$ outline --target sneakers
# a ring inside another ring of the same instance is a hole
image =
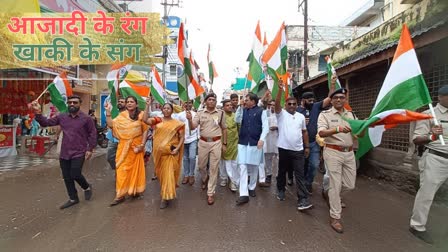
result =
[[[221,188],[222,187],[226,187],[227,185],[227,179],[222,179],[220,183]]]
[[[281,201],[285,201],[285,191],[278,191],[277,195],[277,199]]]
[[[230,182],[229,187],[232,192],[234,192],[238,191],[238,187],[232,182]]]
[[[302,211],[312,208],[313,206],[309,201],[308,199],[303,199],[299,201],[297,209],[300,211]]]
[[[79,203],[79,200],[69,200],[58,208],[62,209],[60,210],[67,208],[68,208]]]
[[[413,229],[415,228],[410,227],[409,230],[413,235],[426,243],[431,244],[435,243],[434,242],[430,235],[425,231],[420,231]]]
[[[92,195],[92,185],[90,184],[88,189],[84,190],[84,192],[85,200],[89,201],[91,199]]]

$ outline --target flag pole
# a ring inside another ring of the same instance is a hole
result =
[[[439,126],[439,123],[436,117],[433,105],[430,102],[429,107],[434,120],[434,124],[437,126]],[[445,145],[445,143],[444,139],[442,135],[439,135],[439,139],[442,145]]]
[[[47,92],[47,91],[50,85],[47,85],[47,86],[43,92],[34,100],[37,101]]]

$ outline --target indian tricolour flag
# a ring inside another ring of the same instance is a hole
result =
[[[213,55],[211,50],[211,46],[209,43],[208,48],[207,59],[208,63],[209,73],[209,78],[210,84],[213,84],[214,80],[214,78],[218,77],[218,72],[217,74],[216,68],[213,61]]]
[[[151,72],[152,83],[151,86],[151,93],[154,98],[159,104],[163,105],[165,104],[164,93],[164,85],[157,70],[155,66],[153,66]]]
[[[195,98],[205,92],[204,88],[199,84],[195,68],[195,63],[191,52],[188,47],[187,42],[184,25],[185,24],[181,23],[179,31],[178,42],[178,56],[183,66],[183,73],[178,79],[178,95],[181,100],[186,101]]]
[[[121,66],[123,65],[114,65],[111,69],[111,71],[107,74],[108,86],[111,93],[110,97],[112,108],[111,115],[114,119],[119,113],[117,106],[117,99],[119,95],[125,98],[129,96],[133,96],[137,98],[138,104],[139,109],[144,110],[146,105],[146,100],[142,97],[148,97],[150,93],[150,88],[144,85],[137,85],[125,79],[131,66],[129,65]]]
[[[267,64],[267,71],[274,81],[274,85],[272,89],[272,93],[273,97],[276,97],[278,90],[278,86],[277,84],[279,79],[283,80],[286,85],[288,81],[287,64],[287,57],[288,57],[286,36],[285,25],[283,22],[273,41],[269,45],[262,57],[263,63]],[[283,95],[281,102],[282,106],[284,105],[285,95]],[[286,87],[288,91],[284,92],[287,94],[289,93],[289,84]]]
[[[366,130],[365,136],[359,139],[359,148],[356,155],[358,159],[372,148],[378,146],[381,142],[383,133],[386,129],[391,128],[401,123],[406,123],[412,121],[428,119],[432,116],[419,113],[412,111],[431,103],[429,92],[422,74],[407,25],[403,25],[401,36],[390,68],[387,74],[369,118],[364,121],[349,121],[355,136]]]
[[[259,85],[264,78],[262,64],[261,60],[264,50],[261,35],[260,24],[258,20],[253,39],[252,48],[248,58],[249,64],[249,69],[248,78],[251,82],[251,92],[258,93]]]
[[[59,74],[48,87],[48,92],[50,93],[51,101],[59,111],[63,113],[68,111],[67,103],[67,97],[72,96],[73,94],[72,88],[68,80],[65,72]]]

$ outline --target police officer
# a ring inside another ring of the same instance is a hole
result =
[[[327,193],[330,207],[330,225],[337,233],[343,233],[343,227],[341,221],[341,215],[342,211],[340,194],[342,190],[351,190],[355,188],[356,174],[356,164],[353,149],[354,138],[351,134],[351,129],[348,122],[342,118],[355,119],[353,113],[345,109],[346,97],[347,90],[344,88],[339,88],[330,95],[332,108],[321,112],[318,119],[318,132],[319,136],[325,138],[325,145],[323,153],[324,160],[330,179],[330,185]]]
[[[227,139],[226,123],[223,111],[216,108],[216,94],[210,93],[205,96],[205,109],[197,112],[193,119],[190,111],[186,111],[186,118],[189,124],[189,128],[193,130],[200,126],[200,134],[198,146],[198,167],[201,174],[202,182],[202,189],[204,190],[208,188],[207,194],[208,198],[207,199],[208,205],[214,205],[214,197],[218,178],[219,164],[222,153],[226,151]],[[206,171],[207,161],[211,162],[209,170],[210,175],[208,176]]]
[[[414,144],[420,145],[424,145],[426,149],[419,162],[420,176],[420,187],[416,196],[412,216],[410,222],[410,232],[417,237],[426,242],[432,244],[433,240],[426,232],[426,225],[430,208],[435,194],[440,187],[448,179],[448,170],[447,166],[448,160],[448,145],[442,145],[439,136],[443,136],[444,141],[448,143],[448,84],[438,90],[438,105],[434,108],[435,116],[440,125],[435,125],[434,120],[422,120],[417,122],[413,138]],[[422,113],[430,114],[430,109]]]

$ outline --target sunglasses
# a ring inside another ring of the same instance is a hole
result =
[[[75,105],[80,103],[77,101],[67,101],[67,104],[74,104]]]
[[[287,103],[288,106],[293,106],[297,105],[297,103]]]

